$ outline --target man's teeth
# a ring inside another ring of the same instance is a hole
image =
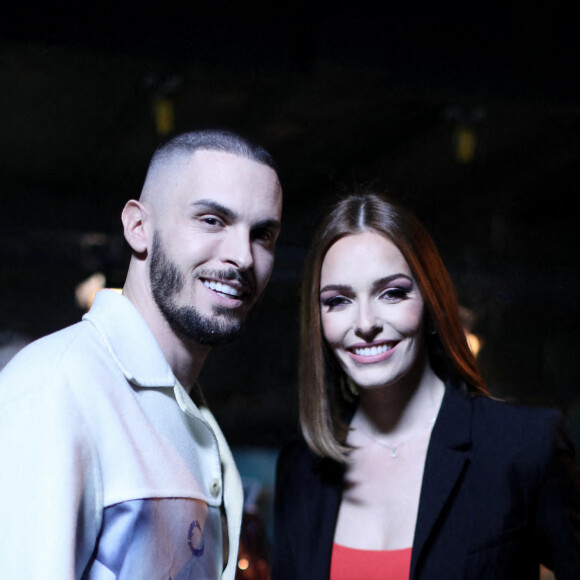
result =
[[[204,285],[212,290],[222,293],[238,297],[241,296],[242,292],[241,289],[237,289],[229,285],[219,282],[204,280]]]
[[[383,353],[392,348],[393,347],[386,344],[382,344],[384,345],[370,347],[358,348],[353,349],[355,354],[361,356],[372,356]]]

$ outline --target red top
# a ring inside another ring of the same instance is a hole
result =
[[[389,580],[409,580],[411,557],[412,548],[393,550],[366,550],[350,548],[334,543],[331,560],[330,580],[351,580],[389,578]]]

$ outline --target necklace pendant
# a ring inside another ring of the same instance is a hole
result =
[[[391,451],[391,457],[393,458],[397,458],[397,448],[393,448]]]

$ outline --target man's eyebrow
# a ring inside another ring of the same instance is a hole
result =
[[[233,210],[225,206],[210,199],[202,199],[193,203],[192,206],[199,207],[212,211],[228,219],[233,222],[238,221],[239,217],[239,214]],[[266,228],[276,230],[281,230],[281,221],[274,219],[266,219],[252,225],[252,229],[261,229]]]
[[[253,225],[251,229],[270,229],[276,231],[281,230],[281,221],[274,219],[265,219]]]
[[[212,200],[206,199],[196,201],[191,206],[201,206],[206,209],[210,210],[224,217],[236,222],[239,218],[239,214],[233,210],[216,202]]]

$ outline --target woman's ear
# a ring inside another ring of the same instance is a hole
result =
[[[147,208],[143,203],[136,200],[129,200],[123,209],[121,217],[124,229],[124,235],[128,243],[135,253],[140,254],[146,254],[149,246],[148,228],[146,226],[151,214],[148,212]]]

